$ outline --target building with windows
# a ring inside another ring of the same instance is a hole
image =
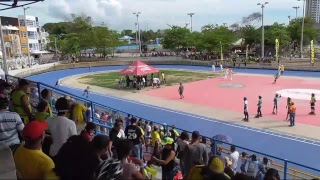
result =
[[[306,0],[306,14],[304,15],[309,16],[317,23],[320,23],[320,0]]]
[[[41,50],[41,46],[40,31],[39,21],[38,17],[37,17],[26,15],[26,23],[24,15],[19,15],[18,17],[19,25],[19,29],[21,33],[21,40],[22,52],[24,53],[28,53],[27,48],[27,42],[29,45],[30,53],[34,52],[39,51]]]
[[[1,20],[3,35],[6,54],[9,57],[13,57],[20,56],[22,52],[21,46],[20,33],[18,20],[17,18],[7,17],[1,16]]]

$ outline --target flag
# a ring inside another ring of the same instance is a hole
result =
[[[315,41],[311,40],[311,46],[310,44],[311,52],[311,64],[314,64],[315,58],[315,53],[314,42]]]
[[[221,59],[223,62],[223,50],[221,41],[220,40],[221,52]]]
[[[279,41],[277,38],[275,41],[276,57],[276,61],[279,65]]]
[[[246,47],[246,59],[247,63],[249,59],[248,60],[249,56],[248,54],[249,48],[248,50],[249,46],[248,44]]]

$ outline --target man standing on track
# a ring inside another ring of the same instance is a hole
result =
[[[249,122],[248,107],[248,102],[246,97],[244,97],[244,113],[245,119],[244,117],[243,121],[248,122]]]
[[[262,117],[262,111],[261,113],[262,103],[262,97],[260,96],[257,98],[259,99],[258,102],[257,107],[258,105],[257,114],[255,117],[256,118]]]
[[[87,87],[84,91],[83,97],[85,95],[86,95],[87,99],[89,94],[90,88],[88,85]]]
[[[183,99],[184,97],[183,93],[184,89],[184,87],[181,82],[178,90],[180,97],[180,99]]]
[[[290,127],[295,126],[295,121],[296,107],[293,102],[291,102],[290,111],[290,126],[289,124]]]
[[[215,72],[215,65],[213,63],[212,67],[212,71]]]

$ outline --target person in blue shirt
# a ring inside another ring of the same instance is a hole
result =
[[[273,114],[277,114],[278,98],[282,97],[281,96],[280,94],[275,94],[275,96],[273,100],[274,104],[273,110]]]

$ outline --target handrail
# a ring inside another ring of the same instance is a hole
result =
[[[74,95],[63,90],[57,89],[49,85],[39,82],[29,81],[36,83],[38,87],[38,92],[39,90],[40,91],[40,85],[47,87],[60,93],[69,95],[76,99],[86,102],[92,103],[90,104],[92,105],[96,105],[102,108],[108,109],[127,114],[126,112],[112,108],[108,107],[108,106],[97,103],[87,99],[85,99],[79,96],[75,95]],[[320,170],[315,168],[310,167],[297,163],[284,159],[273,156],[245,148],[240,146],[237,146],[238,148],[255,153],[265,156],[267,156],[277,160],[284,161],[285,166],[281,166],[285,169],[283,170],[284,174],[284,179],[286,179],[286,175],[291,173],[286,172],[288,171],[286,170],[292,170],[292,168],[287,168],[287,164],[289,163],[292,164],[311,170],[320,172]],[[13,76],[7,75],[6,74],[6,78],[8,81],[8,77],[15,78],[19,80],[21,78]],[[218,141],[219,140],[215,140],[215,142],[221,143],[229,145],[233,145],[234,144]],[[95,123],[98,125],[104,127],[109,128],[111,127],[100,123]],[[129,113],[132,115],[137,117],[141,117],[134,114],[134,113]],[[209,138],[205,136],[201,136],[207,139],[212,140],[212,138]],[[164,125],[168,128],[165,129],[169,130],[170,125]],[[216,148],[216,144],[218,143],[214,143],[214,151]],[[185,130],[177,128],[175,128],[184,132]],[[93,112],[92,115],[92,119],[96,119],[93,116]],[[158,124],[160,124],[159,123],[152,121],[151,122]],[[185,132],[192,133],[189,131],[187,131]],[[319,177],[315,176],[313,176],[317,178]],[[40,92],[39,92],[39,94],[40,96]]]

